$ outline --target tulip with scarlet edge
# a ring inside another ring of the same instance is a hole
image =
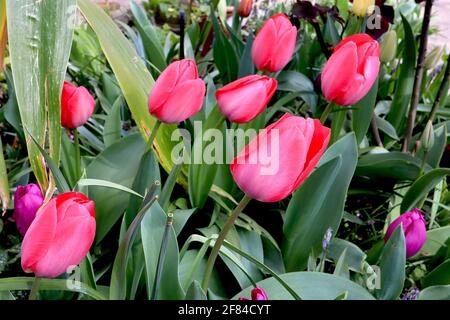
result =
[[[216,91],[216,97],[220,111],[224,115],[232,122],[241,123],[245,123],[250,121],[259,115],[265,108],[276,91],[277,85],[277,81],[274,79],[266,76],[250,75],[251,76],[244,77],[228,84]]]
[[[277,72],[283,69],[291,60],[295,49],[296,43],[297,30],[295,26],[293,26],[288,17],[284,13],[279,13],[269,18],[264,24],[257,34],[252,47],[252,58],[258,70],[272,72]]]
[[[401,224],[405,236],[406,254],[407,258],[411,257],[417,254],[423,246],[426,240],[426,224],[422,214],[419,209],[416,208],[412,210],[401,215],[390,224],[387,230],[384,241],[387,242],[398,225]]]
[[[238,14],[240,17],[245,18],[249,16],[251,12],[253,4],[253,0],[241,0],[238,7]]]
[[[51,278],[56,277],[66,272],[70,268],[79,264],[88,252],[94,240],[96,227],[94,207],[93,201],[89,200],[84,194],[76,192],[66,192],[52,199],[41,209],[29,228],[23,240],[21,250],[21,263],[22,267],[25,272],[32,272],[38,277],[46,277]]]
[[[85,87],[81,86],[78,87],[67,81],[65,81],[63,86],[61,98],[61,125],[68,129],[74,129],[83,125],[86,123],[93,113],[96,105],[94,98]]]
[[[40,188],[37,184],[33,183],[24,186],[18,186],[14,195],[14,209],[13,218],[19,231],[22,236],[24,236],[35,217],[38,210],[43,204],[44,198]]]
[[[251,300],[269,300],[267,295],[263,289],[259,287],[256,287],[251,290]],[[249,299],[244,297],[240,297],[239,300],[249,300]]]
[[[203,291],[207,289],[210,278],[216,258],[228,232],[233,226],[239,215],[252,198],[264,202],[273,202],[281,200],[290,195],[306,179],[320,159],[324,152],[330,139],[330,130],[322,125],[317,119],[305,119],[301,117],[285,114],[282,118],[265,129],[244,148],[231,163],[230,169],[235,181],[245,195],[228,219],[221,231],[209,256],[202,284]],[[295,292],[290,291],[293,296],[297,296]],[[277,149],[271,150],[274,144]]]

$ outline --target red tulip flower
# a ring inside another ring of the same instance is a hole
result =
[[[270,72],[276,72],[284,68],[291,61],[295,48],[297,31],[296,27],[292,25],[288,17],[284,13],[280,13],[273,16],[267,20],[259,31],[252,46],[252,58],[258,70],[264,70]]]
[[[251,12],[253,4],[253,0],[241,0],[238,7],[238,14],[239,16],[244,18],[249,16]]]
[[[263,289],[259,287],[256,287],[251,290],[251,300],[269,300],[267,295]],[[249,300],[249,299],[244,297],[240,297],[239,300]]]
[[[86,88],[82,86],[78,87],[69,82],[65,81],[63,86],[61,100],[61,125],[68,129],[73,129],[84,125],[93,113],[96,105],[95,101],[93,97]]]
[[[189,59],[184,59],[172,63],[163,71],[157,80],[150,94],[149,101],[149,112],[163,122],[168,123],[177,123],[185,120],[199,111],[202,106],[206,89],[204,83],[199,77],[197,67],[194,61]]]
[[[386,243],[398,225],[401,224],[405,236],[406,254],[407,258],[411,257],[417,254],[420,250],[424,244],[426,240],[426,224],[422,214],[420,210],[416,208],[412,210],[401,215],[390,224],[387,230],[385,237],[385,241]]]
[[[375,81],[378,75],[380,64],[380,48],[378,42],[374,40],[367,34],[355,34],[344,39],[336,48],[324,67],[321,77],[321,87],[324,95],[328,101],[335,101],[338,105],[345,106],[353,105],[364,97],[368,93]]]
[[[25,272],[33,272],[36,276],[52,278],[60,275],[66,272],[70,268],[79,264],[88,252],[93,242],[95,235],[96,225],[94,207],[93,201],[89,200],[84,194],[75,192],[68,192],[60,195],[49,201],[39,212],[25,235],[21,249],[21,263],[22,267]]]
[[[275,202],[283,199],[292,193],[308,176],[318,162],[327,147],[330,137],[330,130],[322,125],[318,119],[305,119],[301,117],[285,114],[282,118],[265,129],[244,148],[233,161],[231,165],[231,172],[238,186],[251,198],[264,202]]]
[[[269,102],[276,90],[277,84],[276,80],[266,76],[252,75],[237,80],[224,86],[216,92],[216,96],[219,108],[222,114],[224,114],[230,121],[238,123],[245,123],[250,121],[256,117],[262,112]]]

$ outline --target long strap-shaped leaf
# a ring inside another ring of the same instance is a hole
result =
[[[142,135],[147,141],[156,122],[155,118],[151,117],[148,111],[148,95],[154,83],[153,78],[145,66],[130,42],[128,41],[114,22],[104,11],[89,0],[78,0],[78,5],[84,16],[96,34],[98,38],[104,53],[110,64],[122,90],[129,107]],[[156,155],[163,168],[169,173],[173,166],[171,155],[172,150],[177,142],[171,141],[172,131],[177,130],[175,125],[162,125],[159,129],[154,144],[157,150]],[[185,178],[182,179],[181,184],[186,185]]]
[[[44,146],[48,127],[48,133],[51,158],[58,164],[60,151],[60,99],[61,91],[72,42],[73,28],[71,24],[75,0],[13,0],[7,2],[7,13],[9,48],[16,95],[23,125],[35,138],[40,146]],[[35,175],[43,190],[47,190],[49,182],[45,167],[45,162],[37,147],[31,140],[27,134],[27,144],[30,162]]]

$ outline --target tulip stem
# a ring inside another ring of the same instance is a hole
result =
[[[445,98],[448,93],[448,85],[450,81],[450,57],[448,57],[447,60],[447,64],[444,75],[437,94],[432,107],[430,115],[428,120],[432,122],[433,122],[436,116],[438,110],[441,104],[441,101],[445,101]]]
[[[146,151],[150,150],[152,148],[153,144],[154,141],[158,130],[162,123],[160,120],[156,120],[156,122],[151,132],[151,134],[148,140],[147,145],[147,149]]]
[[[35,300],[37,299],[37,295],[39,290],[41,278],[37,276],[36,276],[31,288],[30,294],[29,296],[29,300]]]
[[[213,269],[216,260],[219,253],[221,247],[228,233],[233,226],[235,222],[239,215],[247,205],[250,202],[251,198],[246,195],[244,196],[229,217],[215,242],[210,255],[208,259],[207,264],[202,283],[202,288],[206,293],[208,288],[209,282]]]
[[[325,109],[320,118],[321,125],[322,124],[324,124],[328,117],[328,116],[332,110],[334,106],[334,102],[330,102]]]
[[[75,152],[75,181],[79,181],[77,180],[80,179],[81,175],[81,154],[80,150],[79,137],[78,130],[76,127],[73,131],[74,138]]]

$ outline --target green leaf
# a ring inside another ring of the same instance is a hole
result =
[[[141,224],[141,235],[145,258],[147,285],[147,292],[149,296],[153,290],[154,283],[160,249],[166,222],[166,215],[157,202],[155,202],[148,213],[144,218]],[[179,265],[179,254],[176,236],[172,226],[171,228],[165,260],[163,266],[161,278],[161,286],[160,286],[157,299],[183,299],[185,295],[180,283],[178,271]]]
[[[362,142],[370,126],[371,121],[373,116],[373,112],[376,104],[376,100],[378,91],[378,77],[371,89],[364,98],[354,105],[354,109],[352,112],[352,122],[358,146]]]
[[[207,300],[207,299],[206,295],[202,289],[200,284],[198,281],[194,280],[189,287],[186,293],[185,300]]]
[[[139,197],[143,199],[145,197],[144,196],[136,192],[131,189],[117,183],[114,183],[109,181],[98,179],[80,179],[77,184],[80,186],[94,186],[110,188],[123,191]]]
[[[441,168],[437,169],[434,169],[417,179],[409,189],[405,195],[401,204],[401,212],[405,212],[409,211],[420,204],[423,199],[427,196],[428,192],[432,190],[445,176],[450,174],[450,169],[446,168]]]
[[[357,156],[357,148],[354,134],[348,134],[338,141],[326,151],[319,163],[318,167],[294,194],[288,206],[283,227],[284,237],[282,249],[287,271],[303,270],[307,265],[308,258],[312,250],[316,256],[321,252],[322,239],[327,229],[332,228],[335,234],[339,226],[342,216],[348,188],[356,166]]]
[[[333,300],[344,292],[348,292],[347,300],[374,300],[373,296],[362,287],[352,281],[330,274],[315,272],[295,272],[284,274],[280,276],[295,292],[305,300]],[[257,283],[258,286],[264,289],[270,300],[286,300],[293,298],[284,287],[273,278],[269,278]],[[233,299],[237,299],[240,297],[250,297],[251,286],[236,295]]]
[[[290,71],[283,71],[278,75],[277,79],[278,83],[277,90],[284,91],[299,93],[299,96],[311,107],[315,107],[317,103],[318,98],[316,92],[315,94],[314,85],[310,79],[306,76],[299,72],[288,70]]]
[[[246,42],[244,50],[242,55],[240,59],[239,69],[238,76],[240,78],[251,75],[255,73],[255,69],[253,61],[251,54],[251,49],[253,44],[254,38],[254,36],[252,32],[250,32],[246,40]]]
[[[86,179],[100,179],[115,183],[127,188],[131,188],[139,167],[141,157],[147,144],[139,134],[131,134],[108,147],[93,160],[86,169]],[[95,186],[88,186],[88,195],[95,203],[97,227],[96,236],[96,243],[100,242],[103,238],[124,212],[127,207],[127,202],[130,195],[120,190]]]
[[[450,259],[448,259],[438,266],[424,277],[421,281],[422,287],[424,288],[437,285],[450,285]]]
[[[381,257],[380,266],[381,272],[380,276],[381,284],[381,288],[375,292],[379,299],[386,300],[390,300],[397,299],[400,295],[403,289],[405,277],[406,252],[404,235],[401,224],[395,230],[385,245]]]
[[[450,300],[450,285],[444,285],[440,286],[434,286],[428,287],[421,291],[419,295],[419,300]]]
[[[447,132],[445,124],[441,124],[434,128],[434,141],[433,145],[430,149],[426,154],[423,148],[420,148],[418,152],[416,153],[416,157],[423,159],[425,159],[428,164],[434,168],[438,167],[446,147],[447,143]]]
[[[395,129],[391,124],[391,123],[380,117],[374,114],[376,123],[380,131],[384,132],[387,135],[391,138],[398,141],[401,138],[399,138]]]
[[[444,246],[446,242],[450,237],[450,226],[446,226],[444,227],[438,228],[427,231],[426,241],[420,252],[420,256],[432,256],[436,254],[442,246]]]
[[[106,147],[107,147],[116,142],[120,140],[122,127],[121,120],[120,112],[122,103],[122,99],[120,96],[113,105],[106,118],[104,126],[103,136],[103,140]]]
[[[399,76],[395,83],[397,84],[389,112],[386,119],[393,125],[397,132],[403,132],[403,127],[405,122],[409,104],[411,99],[414,81],[416,60],[416,43],[414,35],[408,20],[402,15],[402,21],[405,33],[402,61],[401,65],[399,66],[400,70]]]
[[[6,170],[6,167],[3,153],[3,149],[1,139],[0,140],[0,198],[2,205],[2,215],[5,213],[8,208],[10,199],[10,195],[8,177]]]
[[[50,156],[58,166],[60,154],[60,99],[64,77],[69,57],[73,33],[71,22],[75,0],[62,0],[57,2],[49,0],[24,0],[22,1],[7,1],[7,23],[10,57],[16,95],[23,125],[36,140],[39,146],[44,147],[47,129],[50,149]],[[31,140],[27,138],[27,144],[29,159],[37,180],[45,192],[49,186],[45,163],[37,147]]]
[[[327,252],[327,258],[330,258],[337,262],[340,257],[346,250],[346,262],[348,265],[349,269],[358,272],[363,272],[363,264],[366,258],[366,255],[359,247],[352,243],[342,239],[334,238],[331,242]]]
[[[97,6],[88,0],[78,0],[78,4],[84,16],[97,35],[104,53],[116,77],[133,116],[141,133],[147,141],[150,136],[151,132],[156,122],[155,118],[151,117],[148,111],[148,95],[154,83],[154,80],[139,57],[132,45],[125,37],[111,18],[102,10]],[[173,166],[171,155],[172,150],[176,143],[171,140],[172,131],[177,130],[175,125],[169,125],[163,124],[159,129],[154,143],[157,157],[163,168],[169,173]],[[185,186],[186,182],[184,175],[179,177],[179,181]]]

